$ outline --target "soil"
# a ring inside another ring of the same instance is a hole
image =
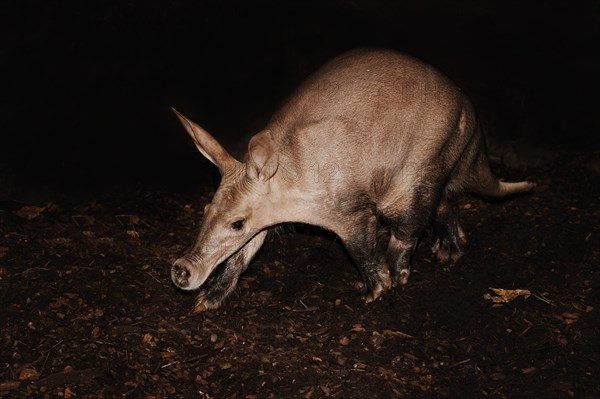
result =
[[[367,305],[354,287],[360,276],[334,235],[306,226],[291,226],[271,236],[240,282],[236,294],[220,309],[191,315],[195,297],[176,290],[169,279],[170,263],[193,242],[201,219],[201,211],[211,195],[209,188],[199,188],[197,193],[139,192],[132,194],[107,193],[94,199],[73,199],[41,206],[14,202],[0,203],[0,340],[0,397],[127,398],[251,398],[288,397],[387,398],[391,397],[598,398],[598,371],[600,223],[600,175],[587,167],[599,154],[561,154],[551,165],[533,170],[496,170],[507,179],[533,179],[539,186],[533,194],[493,203],[466,196],[457,206],[471,245],[456,264],[440,265],[431,257],[429,237],[424,238],[415,257],[410,283],[385,293],[380,300]],[[525,291],[495,292],[491,288]]]

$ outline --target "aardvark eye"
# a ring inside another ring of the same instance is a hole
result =
[[[245,221],[242,219],[234,221],[231,225],[231,228],[234,230],[239,230],[243,228],[244,224]]]

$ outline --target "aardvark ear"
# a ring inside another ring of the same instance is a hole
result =
[[[208,132],[173,108],[174,112],[196,145],[198,149],[207,159],[218,167],[223,176],[225,170],[233,169],[239,162],[224,149],[215,138],[211,136]]]
[[[275,144],[269,131],[264,131],[257,134],[250,140],[248,150],[248,158],[246,162],[246,173],[248,178],[252,180],[266,181],[272,178],[276,172],[279,166],[278,159],[278,155],[275,149]]]

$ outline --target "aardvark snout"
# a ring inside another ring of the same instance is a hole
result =
[[[189,287],[190,283],[190,279],[192,272],[191,264],[186,260],[184,258],[180,258],[174,262],[171,271],[171,277],[174,284],[181,289],[185,289]]]

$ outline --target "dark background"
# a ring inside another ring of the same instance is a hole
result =
[[[250,135],[261,129],[278,106],[302,80],[326,60],[346,50],[361,46],[384,46],[410,53],[436,66],[466,89],[485,119],[491,147],[515,149],[528,167],[551,154],[572,151],[598,151],[599,120],[597,76],[600,64],[598,49],[600,18],[598,1],[560,1],[556,2],[488,1],[286,1],[117,1],[89,2],[4,0],[0,6],[0,199],[43,201],[73,195],[88,195],[108,190],[186,190],[218,182],[217,170],[199,155],[169,109],[174,106],[201,124],[236,154],[242,152]]]

